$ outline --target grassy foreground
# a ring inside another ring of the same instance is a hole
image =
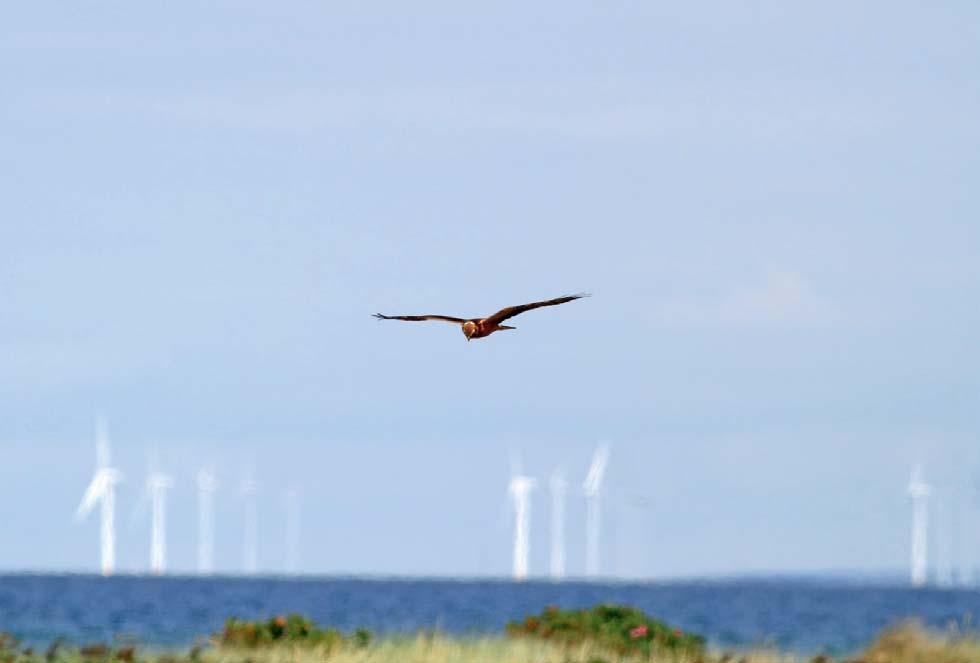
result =
[[[408,663],[842,663],[980,663],[980,638],[969,636],[933,633],[911,623],[887,631],[864,652],[844,659],[835,659],[821,656],[804,658],[776,652],[728,653],[724,652],[640,654],[623,654],[589,643],[563,645],[552,641],[522,638],[452,638],[439,635],[381,640],[362,648],[344,648],[331,650],[276,646],[261,651],[218,647],[201,657],[208,663]]]
[[[912,622],[884,632],[865,652],[843,659],[834,659],[822,656],[807,658],[766,651],[744,653],[680,650],[624,651],[619,647],[610,647],[592,640],[570,642],[538,637],[521,636],[462,638],[427,633],[374,640],[361,634],[310,643],[284,640],[262,645],[222,643],[220,636],[182,653],[138,651],[128,646],[109,647],[101,644],[71,649],[56,644],[44,651],[19,648],[15,640],[0,633],[0,663],[463,663],[832,663],[980,663],[980,637],[971,634],[930,632]]]

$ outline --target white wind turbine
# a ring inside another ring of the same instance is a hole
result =
[[[166,491],[172,486],[172,478],[158,471],[151,464],[151,470],[147,478],[146,489],[151,499],[152,511],[152,522],[150,568],[152,574],[161,575],[165,572],[166,564]]]
[[[908,492],[913,504],[913,515],[911,553],[911,584],[917,587],[925,585],[927,580],[927,546],[928,524],[928,499],[931,493],[931,487],[922,480],[920,466],[915,465],[908,488]]]
[[[101,550],[101,572],[103,576],[109,576],[114,572],[115,562],[115,485],[123,479],[121,473],[110,466],[111,462],[107,430],[103,418],[97,420],[96,443],[97,466],[92,479],[75,514],[76,521],[83,519],[92,509],[97,501],[101,503],[101,528],[100,532]]]
[[[964,508],[965,523],[967,524],[966,530],[970,531],[970,535],[964,538],[964,552],[962,581],[966,586],[977,587],[980,583],[980,564],[978,564],[977,552],[980,548],[980,528],[976,527],[977,521],[977,510],[980,506],[980,472],[974,470],[969,490],[972,498],[967,498]]]
[[[513,578],[518,581],[525,580],[528,574],[530,538],[530,492],[536,486],[533,478],[522,475],[520,465],[520,459],[512,460],[512,473],[508,488],[509,493],[513,503],[515,516],[514,531],[513,562]]]
[[[205,575],[213,573],[213,547],[214,543],[213,534],[213,495],[217,487],[217,482],[213,472],[210,468],[202,468],[197,472],[196,480],[198,491],[198,572]]]
[[[552,500],[551,507],[551,552],[550,567],[551,575],[554,580],[561,580],[565,574],[564,521],[565,499],[567,482],[565,481],[562,469],[558,468],[552,474],[550,480],[550,487]]]
[[[935,517],[934,538],[935,546],[934,579],[938,585],[948,587],[953,585],[955,580],[955,574],[953,554],[954,546],[954,515],[952,507],[953,502],[949,497],[949,492],[945,492],[934,496],[934,513]]]
[[[245,517],[244,524],[243,567],[247,574],[255,574],[257,570],[257,518],[255,497],[258,485],[252,476],[252,471],[250,467],[242,484],[242,493],[244,501],[244,513]]]
[[[598,575],[599,567],[600,502],[599,504],[600,490],[609,456],[609,445],[603,444],[596,450],[589,471],[583,484],[583,490],[587,503],[586,526],[586,576],[593,577]]]

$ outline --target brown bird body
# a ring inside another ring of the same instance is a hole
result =
[[[439,315],[389,316],[377,313],[373,316],[383,320],[424,321],[435,320],[459,324],[467,340],[486,337],[497,331],[515,329],[515,327],[500,325],[503,321],[532,309],[566,303],[587,296],[586,294],[575,294],[538,302],[504,308],[488,317],[468,319]]]

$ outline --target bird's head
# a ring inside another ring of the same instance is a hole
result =
[[[477,326],[475,322],[471,321],[465,321],[462,326],[462,330],[468,341],[476,334],[477,330]]]

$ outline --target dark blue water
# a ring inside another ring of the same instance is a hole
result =
[[[704,634],[717,647],[739,648],[765,644],[800,653],[848,654],[868,643],[880,630],[910,616],[940,628],[980,611],[980,593],[967,590],[915,589],[795,580],[761,580],[628,584],[473,581],[395,579],[310,579],[170,578],[0,575],[0,631],[10,631],[27,642],[41,645],[61,636],[77,644],[125,637],[149,645],[187,646],[200,636],[219,631],[227,616],[257,618],[295,611],[346,630],[359,626],[386,633],[435,628],[452,634],[499,633],[506,622],[555,604],[569,608],[586,607],[602,601],[632,604],[683,629]]]

